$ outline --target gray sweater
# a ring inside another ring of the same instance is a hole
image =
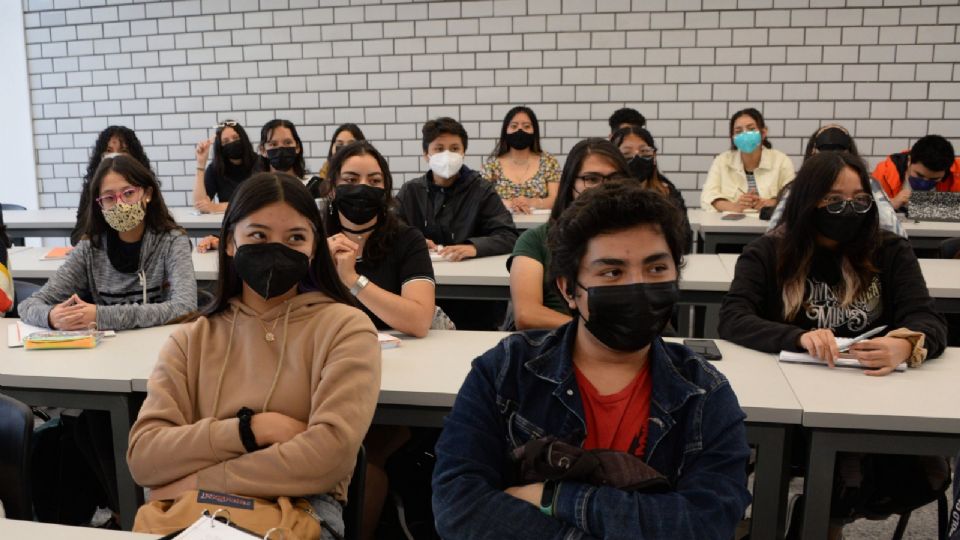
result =
[[[51,309],[75,293],[83,300],[97,305],[97,328],[118,330],[162,325],[197,309],[197,290],[189,240],[183,231],[175,230],[160,234],[147,230],[144,234],[140,251],[139,272],[125,273],[115,269],[109,259],[106,246],[107,238],[102,239],[100,248],[96,248],[86,239],[80,241],[54,276],[36,293],[19,304],[19,314],[23,321],[32,325],[48,327],[48,316]]]

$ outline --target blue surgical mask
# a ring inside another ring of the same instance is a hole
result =
[[[733,141],[738,150],[744,153],[751,153],[761,144],[762,138],[761,133],[757,130],[751,130],[742,132],[734,136]]]
[[[922,178],[914,176],[909,176],[908,179],[911,189],[915,191],[929,191],[934,190],[938,182],[939,181],[933,180],[929,180]]]

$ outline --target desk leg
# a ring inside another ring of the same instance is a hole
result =
[[[787,452],[788,448],[787,427],[782,425],[764,424],[747,424],[747,441],[756,447],[756,456],[751,525],[751,538],[764,539],[783,539],[785,532],[785,517],[788,480]]]
[[[838,449],[831,444],[831,440],[828,433],[815,429],[810,431],[810,438],[807,469],[804,485],[805,501],[803,519],[803,538],[827,538],[829,523],[829,517],[835,465]]]

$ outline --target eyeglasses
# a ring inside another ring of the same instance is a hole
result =
[[[130,186],[117,193],[110,192],[95,199],[102,209],[107,210],[113,208],[119,200],[127,204],[133,204],[139,202],[142,192],[142,188],[138,187]]]
[[[240,124],[238,122],[231,120],[227,120],[220,122],[216,127],[215,125],[215,129],[226,127],[236,127]]]
[[[608,175],[601,175],[597,173],[589,173],[577,176],[576,179],[582,181],[586,187],[595,187],[609,181],[617,181],[629,179],[628,175],[619,172],[615,172]]]
[[[839,214],[843,212],[848,205],[855,212],[859,214],[867,213],[873,205],[874,201],[873,197],[868,194],[860,194],[850,199],[845,199],[841,196],[837,195],[831,195],[823,198],[824,207],[830,214]]]
[[[644,147],[635,152],[627,150],[622,151],[623,155],[625,159],[629,160],[638,155],[642,157],[652,157],[656,155],[656,150],[650,147]]]

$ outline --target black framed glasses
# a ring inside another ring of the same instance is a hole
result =
[[[576,180],[582,181],[586,187],[595,187],[609,181],[615,181],[626,180],[630,178],[630,176],[619,172],[615,172],[607,175],[603,175],[596,173],[588,173],[581,175],[577,175]]]
[[[215,129],[217,129],[225,127],[236,127],[240,124],[236,121],[230,120],[225,120],[221,122],[216,126],[215,125]]]
[[[843,212],[848,205],[855,213],[862,214],[866,213],[870,210],[874,203],[873,195],[865,194],[859,194],[850,199],[846,199],[839,195],[830,195],[822,199],[824,206],[829,213],[834,214],[839,214]]]

